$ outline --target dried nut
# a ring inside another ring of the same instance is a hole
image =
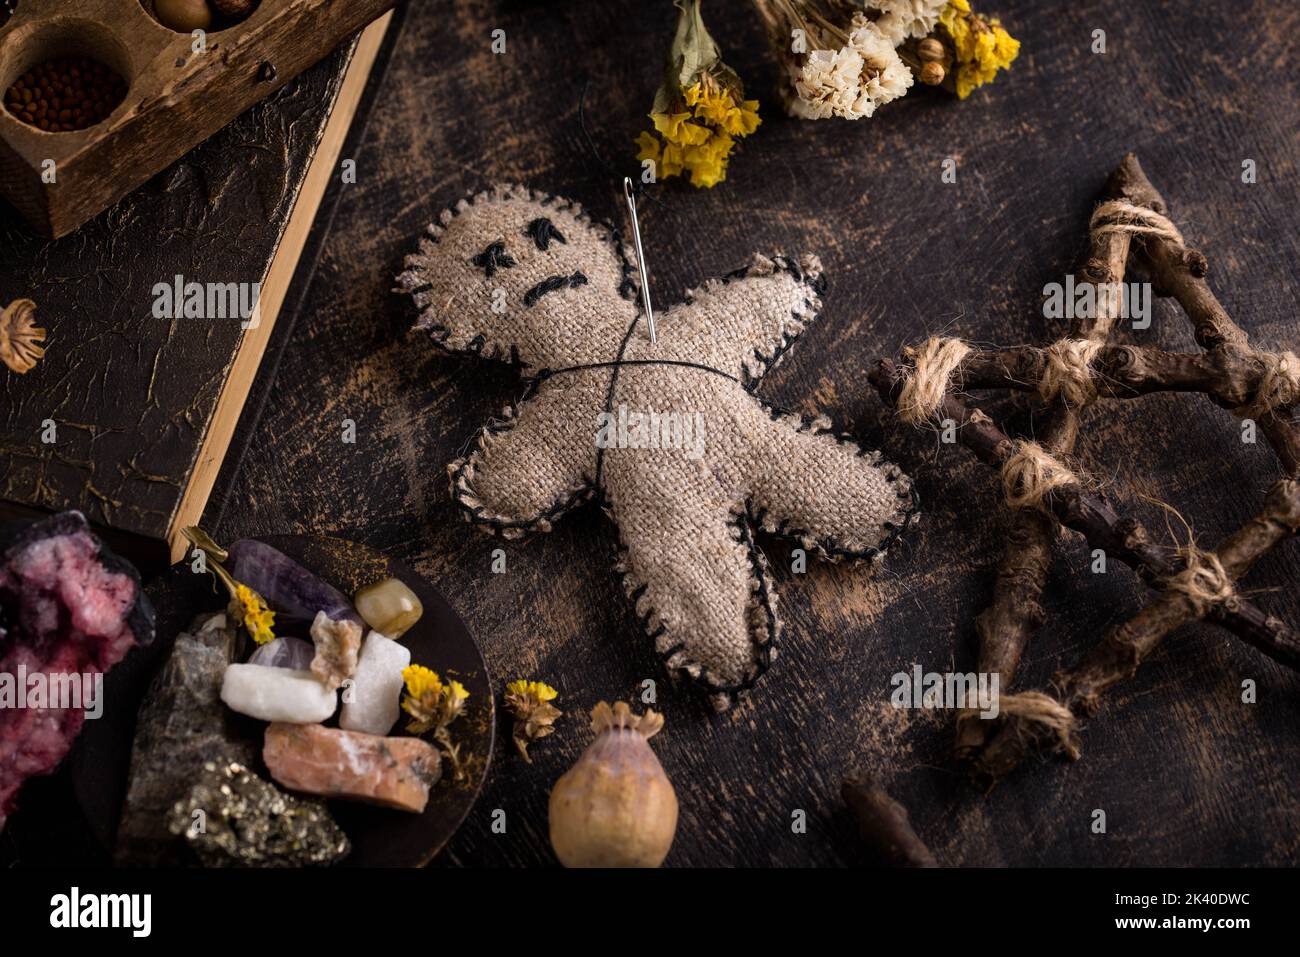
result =
[[[156,18],[162,25],[179,32],[187,32],[197,29],[208,29],[212,22],[212,12],[205,0],[155,0],[153,5]]]
[[[31,370],[44,355],[45,351],[43,345],[46,329],[35,325],[36,304],[31,299],[18,299],[0,311],[0,361],[17,373],[22,374]]]
[[[409,587],[396,578],[388,578],[365,587],[353,597],[356,610],[373,630],[391,638],[398,638],[421,618],[423,610],[420,600]]]
[[[255,0],[209,0],[212,7],[220,14],[229,18],[244,18],[257,6]]]
[[[933,86],[941,84],[945,77],[945,71],[939,63],[931,61],[923,64],[919,74],[919,78],[922,83]]]
[[[944,48],[942,43],[933,37],[929,37],[919,42],[916,48],[917,54],[920,60],[927,62],[940,61],[944,56]]]

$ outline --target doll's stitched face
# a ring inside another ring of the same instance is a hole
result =
[[[472,314],[487,313],[485,318],[523,311],[526,315],[513,318],[537,329],[539,323],[559,322],[567,313],[570,324],[575,309],[589,314],[612,297],[618,297],[623,276],[621,260],[603,231],[578,218],[560,202],[544,204],[520,197],[480,202],[461,211],[446,227],[430,258],[445,259],[446,271],[434,285],[446,285],[447,298]]]
[[[405,262],[407,269],[399,279],[420,310],[419,323],[442,347],[549,369],[611,356],[637,313],[632,282],[626,277],[620,249],[606,229],[579,217],[571,203],[561,199],[534,199],[521,188],[503,187],[475,201],[458,203],[454,213],[446,213]]]

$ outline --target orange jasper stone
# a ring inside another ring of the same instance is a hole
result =
[[[289,789],[330,798],[350,799],[417,813],[424,811],[430,788],[440,777],[440,753],[423,739],[408,737],[383,737],[314,725],[302,725],[277,722],[269,725],[265,733],[263,759],[274,780]]]

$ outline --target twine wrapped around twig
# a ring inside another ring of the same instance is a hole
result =
[[[1051,696],[1040,692],[1029,691],[1010,695],[1004,695],[999,698],[999,708],[1001,713],[1022,723],[1046,731],[1055,742],[1056,748],[1074,761],[1080,754],[1076,737],[1076,719],[1070,709]]]
[[[930,420],[938,410],[950,387],[950,381],[954,372],[971,351],[970,347],[960,339],[932,336],[919,350],[914,361],[914,365],[900,393],[897,405],[898,414],[903,421],[913,425],[919,425]]]
[[[1058,397],[1072,408],[1080,408],[1097,399],[1096,380],[1090,364],[1105,344],[1099,341],[1065,339],[1055,342],[1046,348],[1046,364],[1038,386],[1039,393],[1044,401],[1050,402]]]
[[[1234,410],[1240,417],[1258,419],[1271,412],[1293,406],[1300,400],[1300,357],[1290,350],[1278,353],[1260,352],[1255,354],[1264,368],[1257,391],[1252,401]]]
[[[1189,545],[1179,550],[1186,564],[1186,568],[1166,581],[1166,589],[1181,593],[1189,600],[1198,618],[1203,618],[1214,607],[1223,603],[1234,594],[1234,584],[1217,555],[1202,550],[1193,545]]]
[[[1123,233],[1133,236],[1151,236],[1173,242],[1181,246],[1186,245],[1182,234],[1167,217],[1148,208],[1120,200],[1113,200],[1101,204],[1094,212],[1090,221],[1090,229],[1094,238],[1106,234]]]
[[[1004,495],[1009,506],[1013,508],[1035,508],[1049,512],[1045,499],[1053,489],[1080,482],[1079,476],[1033,441],[1022,440],[1014,442],[1015,452],[1003,463],[1001,472]]]

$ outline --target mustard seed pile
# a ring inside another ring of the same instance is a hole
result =
[[[123,78],[109,67],[87,57],[72,56],[54,58],[34,66],[15,81],[5,94],[5,105],[9,112],[23,122],[48,132],[63,132],[84,129],[106,119],[125,97],[127,87]]]

